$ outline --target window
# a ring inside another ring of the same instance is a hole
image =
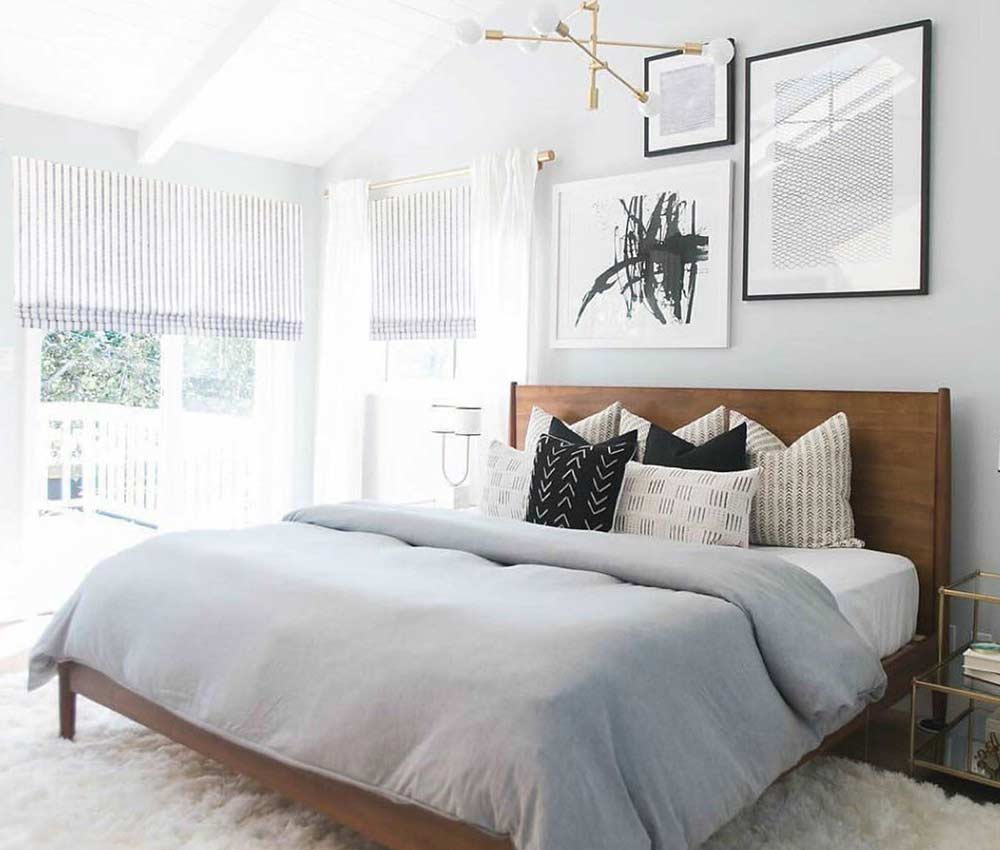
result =
[[[258,363],[258,340],[232,337],[189,337],[106,331],[57,331],[39,335],[39,436],[43,458],[40,516],[72,511],[124,519],[154,527],[161,525],[166,512],[179,517],[183,506],[165,504],[171,486],[189,504],[200,498],[198,509],[203,516],[217,504],[235,510],[249,499],[258,449],[253,444],[256,422],[254,401],[259,372],[276,377],[267,357]],[[213,520],[225,524],[231,520],[217,513]]]
[[[452,339],[428,339],[391,341],[386,343],[385,362],[385,381],[396,381],[421,380],[427,379],[450,380],[455,377],[457,341]]]
[[[472,288],[470,237],[471,195],[469,185],[463,184],[438,190],[407,192],[369,201],[372,269],[370,340],[380,344],[371,348],[374,356],[381,359],[378,371],[384,381],[453,380],[456,376],[460,341],[475,338],[475,301]]]
[[[471,194],[468,184],[452,188],[394,196],[369,201],[372,282],[370,326],[370,339],[377,341],[451,339],[475,337],[475,303],[471,275]]]
[[[184,342],[183,357],[182,401],[184,411],[246,416],[252,412],[254,394],[255,364],[254,340],[239,338],[187,337]]]
[[[158,408],[161,394],[160,369],[161,354],[159,338],[150,334],[83,331],[57,331],[46,334],[42,340],[40,401],[45,402],[90,402],[144,408]]]
[[[30,340],[25,359],[31,385],[24,438],[28,539],[25,545],[39,586],[55,587],[60,578],[146,536],[151,528],[228,527],[275,519],[288,510],[293,483],[290,461],[293,353],[287,342],[299,339],[302,331],[303,211],[299,204],[46,161],[13,157],[13,275],[15,311]]]

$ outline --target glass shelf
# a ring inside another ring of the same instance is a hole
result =
[[[1000,604],[1000,574],[980,571],[967,576],[939,590],[942,595],[960,598],[968,598]]]
[[[939,589],[938,604],[938,649],[940,664],[913,679],[911,702],[910,756],[911,768],[924,768],[1000,788],[1000,768],[991,776],[977,764],[990,736],[986,726],[1000,738],[1000,685],[965,675],[963,668],[963,653],[972,644],[966,644],[949,656],[944,657],[944,644],[949,603],[968,599],[972,604],[972,634],[977,635],[981,603],[1000,606],[1000,573],[977,571]],[[935,723],[917,722],[918,693],[921,689],[931,694]]]
[[[983,749],[987,737],[986,730],[987,719],[998,710],[995,706],[971,705],[954,718],[946,729],[917,744],[913,752],[912,762],[913,766],[971,780],[1000,789],[1000,778],[991,778],[977,765],[978,753]]]
[[[1000,686],[965,675],[963,671],[963,653],[966,646],[926,673],[916,677],[915,685],[939,692],[948,693],[992,704],[995,708],[1000,705]]]

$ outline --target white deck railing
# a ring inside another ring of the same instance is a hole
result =
[[[168,417],[158,410],[93,403],[41,403],[39,407],[43,480],[39,510],[48,512],[72,509],[116,516],[158,527],[193,527],[203,525],[244,525],[249,519],[256,480],[253,421],[248,417],[182,412]]]
[[[153,525],[157,524],[157,502],[161,453],[161,419],[159,411],[103,404],[79,403],[41,403],[39,408],[43,438],[41,448],[46,473],[43,480],[42,509],[49,511],[71,508],[112,514]]]

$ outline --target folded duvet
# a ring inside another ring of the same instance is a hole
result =
[[[158,536],[99,564],[54,619],[31,654],[30,688],[48,680],[61,660],[78,660],[202,728],[291,764],[353,783],[510,837],[520,850],[632,850],[694,847],[762,792],[775,778],[885,690],[880,663],[840,614],[829,591],[809,573],[764,552],[668,543],[661,540],[550,528],[460,513],[356,503],[299,510],[280,524],[243,530],[190,532]]]

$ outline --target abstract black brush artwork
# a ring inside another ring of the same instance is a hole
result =
[[[553,346],[580,348],[687,348],[728,346],[730,277],[732,162],[724,160],[554,186],[554,209],[556,289]]]
[[[581,301],[575,324],[579,325],[581,317],[593,299],[609,292],[621,296],[626,317],[631,319],[636,309],[645,309],[662,325],[670,321],[691,324],[697,289],[698,266],[709,258],[709,236],[698,231],[697,201],[682,200],[676,192],[661,192],[647,214],[646,199],[642,194],[619,200],[623,214],[623,224],[614,228],[614,262],[598,275]]]

